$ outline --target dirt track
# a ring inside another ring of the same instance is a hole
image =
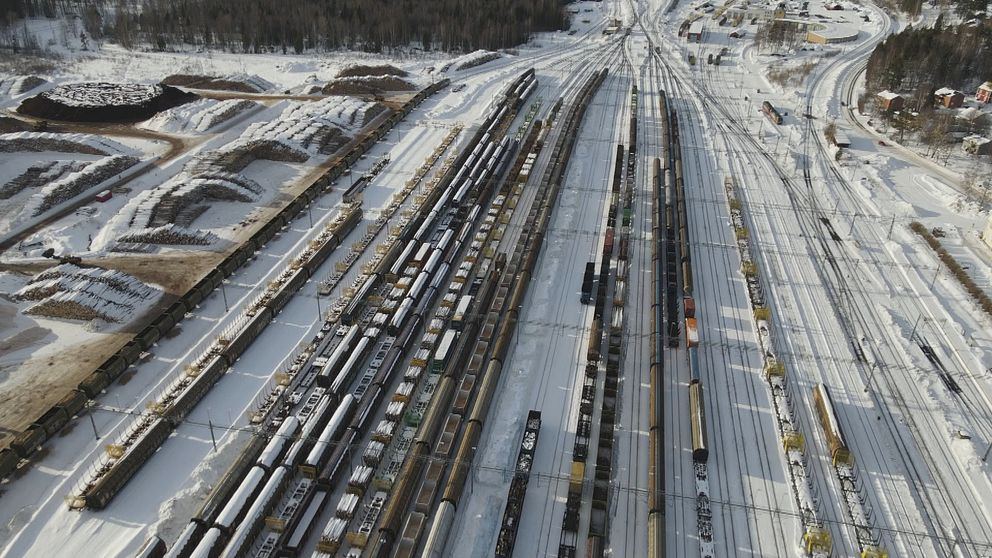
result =
[[[169,150],[160,157],[160,163],[165,163],[172,160],[204,140],[206,138],[186,138],[138,128],[132,124],[110,123],[81,123],[44,121],[38,118],[12,112],[5,115],[25,122],[31,128],[42,122],[46,123],[44,131],[55,133],[85,133],[109,136],[130,137],[143,139],[163,141],[170,145]]]

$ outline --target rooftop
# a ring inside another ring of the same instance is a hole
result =
[[[899,94],[886,90],[878,93],[878,97],[890,101],[898,97],[902,97]]]

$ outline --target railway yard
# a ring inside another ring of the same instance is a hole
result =
[[[241,220],[242,231],[223,238],[223,255],[191,288],[140,307],[147,319],[120,349],[87,374],[0,451],[0,556],[98,556],[208,558],[520,556],[603,557],[859,556],[992,557],[992,397],[990,320],[916,229],[948,228],[952,250],[981,289],[992,294],[989,248],[964,238],[989,215],[957,210],[932,188],[912,188],[943,179],[892,150],[881,155],[873,134],[847,112],[873,46],[907,23],[871,4],[856,41],[832,47],[797,90],[772,87],[754,69],[762,55],[699,5],[657,0],[606,0],[570,4],[588,23],[487,63],[425,73],[415,92],[352,107],[361,123],[304,171],[257,171],[258,180],[291,176],[294,184],[278,195],[279,207]],[[259,96],[245,118],[279,118],[275,103],[323,103],[288,91],[284,99]],[[842,159],[823,134],[828,122],[854,138]],[[680,31],[690,19],[703,22],[703,39],[689,43]],[[180,167],[162,166],[133,180],[158,180]],[[222,134],[258,129],[235,119]]]

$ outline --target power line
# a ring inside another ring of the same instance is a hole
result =
[[[710,507],[743,510],[785,518],[803,520],[803,513],[780,508],[730,500],[715,499],[710,497]],[[939,542],[965,544],[983,548],[992,549],[992,542],[948,537],[896,526],[886,527],[876,525],[877,529],[884,533],[935,540]],[[219,428],[232,432],[263,435],[270,439],[277,437],[278,433],[264,434],[254,427],[215,424],[194,420],[187,417],[180,423],[205,428]],[[610,481],[610,490],[631,495],[646,502],[649,494],[649,489],[631,484],[625,484],[619,481]],[[556,485],[563,484],[568,485],[571,481],[570,476],[559,472],[543,472],[531,470],[530,474],[532,479]],[[469,462],[466,466],[471,471],[477,473],[495,473],[507,477],[518,473],[515,469],[493,465],[486,465]],[[678,492],[659,491],[655,496],[676,502],[689,501],[695,503],[697,495]],[[426,463],[439,462],[447,466],[464,465],[464,462],[453,457],[449,458],[432,455],[417,457]],[[822,523],[844,527],[857,528],[861,526],[851,521],[838,519],[818,518]],[[142,413],[109,407],[95,406],[98,410],[140,417]],[[320,437],[315,434],[305,438],[315,443]],[[337,441],[327,444],[332,448],[337,448],[342,442]],[[353,442],[349,445],[357,450],[362,442]],[[359,451],[348,451],[346,455],[359,456]],[[290,441],[298,441],[301,437],[285,436]],[[590,481],[584,481],[584,485]]]

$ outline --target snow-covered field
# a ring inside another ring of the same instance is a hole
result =
[[[346,54],[330,57],[129,52],[107,44],[40,83],[5,79],[0,86],[6,108],[43,88],[81,79],[155,83],[168,74],[257,76],[261,95],[202,100],[163,112],[135,128],[145,135],[83,134],[0,136],[0,191],[25,212],[40,206],[46,192],[111,156],[163,157],[102,204],[88,203],[34,231],[3,255],[7,264],[38,263],[42,248],[92,258],[107,257],[117,244],[156,235],[199,235],[206,245],[188,251],[223,249],[242,238],[244,228],[314,172],[334,149],[382,114],[377,103],[342,97],[299,98],[277,92],[311,93],[353,64],[392,64],[420,87],[441,74],[457,85],[428,100],[354,166],[354,178],[387,156],[389,161],[363,192],[364,221],[332,256],[105,511],[70,512],[63,502],[113,438],[227,328],[341,208],[342,185],[316,201],[311,214],[293,222],[186,320],[172,338],[162,339],[125,385],[111,386],[89,424],[78,424],[56,440],[32,468],[6,486],[0,502],[0,556],[132,555],[152,533],[171,544],[246,440],[249,413],[303,346],[317,335],[331,301],[318,298],[319,285],[456,123],[472,133],[510,80],[534,66],[539,86],[512,126],[533,106],[544,120],[559,96],[570,102],[587,74],[604,66],[611,72],[587,112],[503,370],[501,382],[444,556],[490,555],[503,511],[523,418],[529,409],[542,410],[543,422],[514,555],[558,555],[592,307],[579,304],[578,288],[584,263],[597,260],[605,229],[616,144],[626,140],[631,84],[639,85],[638,146],[625,340],[614,454],[608,549],[611,556],[648,556],[647,510],[651,204],[650,163],[663,152],[659,101],[663,91],[679,119],[700,344],[698,350],[710,448],[707,479],[716,556],[804,556],[802,506],[811,505],[833,539],[833,556],[858,555],[866,545],[851,524],[862,522],[891,556],[987,555],[992,549],[992,481],[982,454],[992,445],[991,322],[908,225],[913,220],[945,231],[942,243],[986,292],[992,293],[992,254],[977,237],[989,216],[962,195],[959,178],[902,149],[879,145],[874,131],[844,117],[862,63],[874,43],[903,24],[873,7],[845,3],[841,13],[810,5],[810,11],[860,30],[856,41],[771,56],[750,43],[757,27],[744,18],[742,40],[700,4],[611,0],[576,3],[576,33],[543,34],[513,52],[401,58]],[[104,334],[102,329],[31,314],[44,301],[84,305],[109,323],[142,313],[162,295],[155,283],[63,265],[38,277],[0,271],[0,289],[14,300],[0,302],[0,342],[25,347],[0,356],[0,386],[23,385],[17,363]],[[683,348],[662,354],[666,554],[701,556],[688,416],[689,366]],[[766,322],[786,371],[786,391],[794,421],[805,437],[804,458],[812,488],[794,486],[776,423],[755,320],[723,186],[728,176],[735,182],[771,316]],[[855,463],[850,470],[833,466],[810,390],[819,382],[829,387]],[[823,127],[836,120],[853,141],[840,155],[823,140]],[[677,29],[690,16],[705,22],[703,43],[687,43]],[[783,86],[770,82],[768,69],[799,68],[808,62],[810,72]],[[519,203],[530,204],[551,154],[544,151]],[[509,251],[527,211],[516,211],[499,248]],[[602,36],[600,31],[614,17],[631,27],[629,35]],[[583,555],[591,505],[583,502],[577,550]],[[775,126],[759,110],[766,99],[786,116]],[[340,284],[349,285],[373,252],[368,249]],[[6,149],[7,142],[26,137],[39,146]],[[845,492],[844,474],[857,478],[857,490]],[[962,393],[950,392],[942,376],[954,379]],[[725,49],[718,67],[704,61]],[[334,512],[329,509],[314,520],[323,526]],[[32,179],[45,187],[17,187]]]

